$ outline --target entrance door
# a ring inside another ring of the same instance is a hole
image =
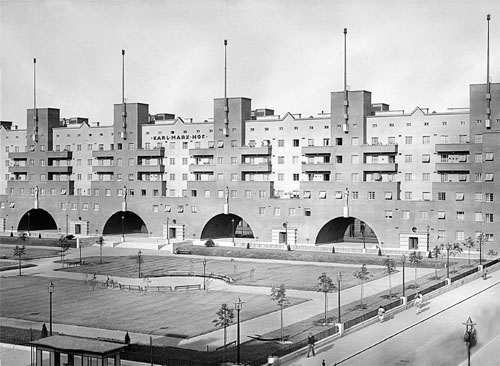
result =
[[[409,237],[409,249],[414,249],[414,250],[418,249],[418,238],[416,237]]]
[[[77,235],[81,234],[81,224],[75,224],[75,235]]]
[[[285,243],[286,239],[286,232],[279,232],[279,242],[280,244]]]
[[[171,239],[175,239],[176,237],[176,228],[174,228],[170,227],[169,230],[169,238]]]

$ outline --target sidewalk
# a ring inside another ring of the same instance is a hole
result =
[[[413,307],[398,313],[389,321],[380,324],[377,319],[372,320],[370,326],[362,325],[358,331],[346,333],[343,337],[333,336],[317,343],[315,352],[320,355],[306,359],[307,347],[279,359],[279,365],[293,365],[318,366],[323,359],[328,360],[327,365],[341,365],[353,356],[373,347],[387,339],[412,327],[417,324],[424,322],[463,301],[491,287],[500,285],[500,277],[499,264],[489,273],[489,278],[485,281],[480,278],[431,299],[429,310],[417,316]],[[488,358],[491,363],[491,358],[495,359],[494,352],[498,352],[498,344],[499,336],[478,352],[473,353],[471,363],[489,365],[484,361]],[[391,310],[387,314],[391,316]],[[466,362],[460,365],[465,366]]]

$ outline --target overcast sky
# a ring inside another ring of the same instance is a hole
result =
[[[87,117],[91,120],[111,125],[113,104],[121,101],[121,50],[125,48],[125,92],[128,102],[149,103],[151,114],[166,112],[199,121],[213,117],[213,99],[223,97],[224,57],[223,39],[228,39],[228,95],[252,98],[252,108],[270,108],[282,115],[288,112],[311,115],[330,110],[329,92],[343,90],[343,27],[348,28],[348,83],[352,90],[364,89],[372,92],[372,102],[386,102],[394,109],[411,110],[417,106],[443,112],[447,107],[468,107],[469,84],[486,82],[486,14],[490,13],[491,77],[494,82],[500,82],[500,0],[345,0],[141,0],[1,0],[1,119],[12,121],[24,129],[26,122],[26,109],[33,107],[33,58],[37,58],[37,107],[61,108],[61,117]]]

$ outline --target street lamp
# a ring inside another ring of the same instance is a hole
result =
[[[338,323],[341,323],[341,304],[340,295],[341,289],[342,273],[339,271],[337,275],[337,279],[338,289],[337,291],[338,295]]]
[[[167,244],[170,245],[170,241],[169,228],[169,220],[168,216],[166,220],[167,224]]]
[[[49,300],[49,335],[52,336],[52,295],[54,291],[54,285],[51,280],[48,286]]]
[[[203,290],[206,290],[206,275],[205,277],[206,269],[206,265],[207,261],[206,258],[204,258],[202,264],[203,262]]]
[[[235,309],[237,312],[237,364],[240,365],[240,310],[241,312],[243,302],[242,302],[240,298],[239,297],[237,302],[235,302]]]
[[[235,221],[233,217],[231,220],[232,226],[232,237],[233,247],[235,244],[235,240],[234,229],[234,225]]]
[[[152,331],[148,333],[150,340],[150,362],[151,366],[154,366],[153,361],[153,343],[152,334],[157,331],[159,330],[163,330],[168,328],[168,326],[164,326],[164,327],[159,328]]]
[[[70,214],[66,213],[66,235],[68,235],[68,228],[69,224],[68,226],[69,220],[69,215]]]
[[[430,225],[428,225],[426,226],[427,232],[427,254],[428,258],[432,258],[432,255],[430,249],[430,230],[433,230]]]
[[[449,273],[449,256],[450,248],[450,244],[448,244],[450,243],[446,244],[447,258],[447,265],[446,263],[447,271],[447,278],[450,278]]]
[[[402,283],[403,287],[403,291],[402,292],[404,298],[405,296],[405,267],[406,257],[404,253],[403,253],[401,257],[402,269],[403,280]]]
[[[123,214],[121,217],[121,224],[122,238],[122,242],[126,241],[125,240],[124,231],[124,220],[125,218]]]
[[[30,212],[27,213],[28,221],[28,236],[30,233]]]
[[[138,256],[138,265],[139,279],[141,276],[141,263],[142,259],[141,254],[142,256],[142,252],[140,249],[137,254]]]
[[[470,316],[467,321],[463,323],[466,327],[466,329],[464,335],[464,340],[466,344],[468,353],[468,366],[470,366],[470,350],[471,346],[475,341],[476,335],[476,331],[474,327],[475,323],[471,320]]]

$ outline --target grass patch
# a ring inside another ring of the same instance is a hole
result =
[[[27,260],[37,259],[44,258],[55,257],[60,255],[60,250],[58,249],[45,248],[29,246],[25,245],[25,255],[21,256],[22,261]],[[3,259],[8,259],[17,260],[17,256],[14,256],[14,251],[15,245],[4,245],[0,244],[0,257]],[[20,245],[20,243],[16,243],[16,245]]]

